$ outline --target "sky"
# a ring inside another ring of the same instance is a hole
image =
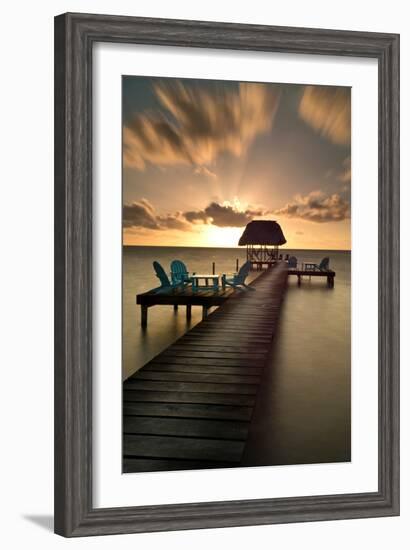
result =
[[[125,245],[235,247],[247,223],[255,219],[276,220],[281,226],[287,241],[285,248],[350,250],[351,124],[351,88],[322,86],[123,76],[123,241]]]

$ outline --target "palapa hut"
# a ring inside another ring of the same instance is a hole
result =
[[[278,247],[286,243],[286,240],[280,226],[276,221],[270,220],[258,220],[248,223],[239,241],[239,246],[247,246],[247,260],[251,262],[253,267],[260,269],[265,265],[269,267],[277,261],[278,257]]]

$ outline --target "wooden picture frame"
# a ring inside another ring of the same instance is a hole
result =
[[[390,34],[189,21],[81,14],[64,14],[55,18],[55,532],[66,537],[77,536],[266,524],[399,515],[399,35]],[[378,492],[333,495],[150,506],[109,508],[93,508],[92,496],[92,142],[92,47],[97,41],[139,44],[346,56],[373,58],[378,62],[379,84],[379,267],[379,403]]]

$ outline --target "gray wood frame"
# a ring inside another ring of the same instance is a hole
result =
[[[80,14],[65,14],[55,18],[55,532],[65,536],[77,536],[264,524],[399,515],[399,35],[389,34],[188,21]],[[92,189],[92,100],[92,46],[98,41],[329,55],[377,58],[379,71],[379,456],[379,490],[372,493],[149,506],[95,509],[92,502]]]

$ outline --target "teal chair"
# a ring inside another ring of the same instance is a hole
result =
[[[155,261],[153,263],[154,270],[156,275],[160,281],[161,285],[156,291],[159,292],[169,290],[180,287],[182,283],[174,283],[169,280],[168,276],[163,268],[159,262]]]
[[[173,284],[188,284],[192,282],[192,279],[189,277],[189,273],[186,266],[182,261],[178,260],[173,260],[170,267],[171,269],[171,278]]]
[[[323,271],[329,271],[329,263],[330,261],[329,257],[324,257],[320,263],[321,264],[309,263],[305,263],[305,270],[309,270],[316,271],[316,270]]]
[[[297,258],[294,256],[290,256],[288,260],[288,268],[292,269],[296,269],[297,267]]]
[[[250,261],[246,261],[240,268],[238,273],[233,275],[233,277],[228,278],[224,273],[222,276],[222,287],[225,289],[226,285],[241,290],[252,290],[252,291],[256,290],[255,288],[250,286],[245,283],[245,281],[251,269],[252,265]]]

